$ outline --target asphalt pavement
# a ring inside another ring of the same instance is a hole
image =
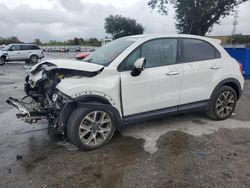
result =
[[[212,121],[202,114],[197,113],[174,116],[124,127],[121,131],[116,133],[110,143],[97,150],[85,152],[80,151],[67,141],[60,139],[52,142],[47,136],[47,122],[45,121],[30,125],[23,122],[15,117],[17,110],[6,104],[6,99],[10,96],[19,98],[24,96],[23,87],[24,78],[26,74],[23,63],[8,63],[0,67],[0,187],[68,187],[105,187],[109,188],[116,187],[150,187],[212,187],[227,187],[231,188],[240,187],[250,187],[250,80],[246,81],[243,94],[232,117],[224,121]],[[64,54],[65,59],[75,55]],[[49,54],[50,58],[58,58]]]

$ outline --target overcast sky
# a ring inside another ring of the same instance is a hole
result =
[[[174,10],[170,9],[169,16],[164,16],[160,15],[155,11],[150,10],[147,5],[147,0],[0,0],[0,36],[4,37],[13,35],[26,42],[32,41],[36,38],[40,38],[42,41],[57,40],[67,40],[74,37],[81,37],[83,38],[96,37],[100,39],[109,36],[105,33],[104,26],[104,18],[112,14],[118,14],[135,19],[145,27],[145,33],[167,33],[171,34],[176,33],[174,14]],[[241,5],[240,4],[237,32],[245,34],[250,34],[250,1]],[[233,28],[233,15],[221,20],[221,25],[216,25],[210,35],[230,35]]]

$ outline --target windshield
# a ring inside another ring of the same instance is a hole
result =
[[[4,46],[1,50],[3,51],[7,51],[10,47],[10,45],[6,45],[8,46]]]
[[[107,66],[120,54],[132,44],[136,42],[131,39],[127,38],[122,38],[113,41],[99,48],[93,53],[83,60],[91,63],[98,64],[105,66]]]

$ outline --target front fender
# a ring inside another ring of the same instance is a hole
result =
[[[96,110],[105,110],[109,111],[113,114],[116,121],[116,128],[120,128],[122,124],[122,119],[117,109],[112,106],[109,104],[105,104],[98,102],[87,102],[77,101],[73,101],[65,104],[59,115],[60,122],[63,124],[64,128],[65,129],[67,125],[67,121],[70,115],[73,111],[74,109],[79,108],[86,108]]]
[[[8,60],[8,53],[2,53],[0,56],[0,57],[4,57],[5,60]]]

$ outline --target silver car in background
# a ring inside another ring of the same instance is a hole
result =
[[[27,63],[37,63],[38,61],[44,57],[43,51],[41,48],[34,44],[10,44],[1,49],[0,52],[0,65],[4,65],[6,63],[4,62],[17,61],[24,61]]]

